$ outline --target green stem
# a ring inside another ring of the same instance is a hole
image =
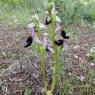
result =
[[[40,51],[41,55],[41,67],[44,79],[44,81],[45,91],[47,91],[47,84],[48,86],[47,79],[46,70],[45,70],[44,57],[42,56],[46,56],[43,54],[45,54],[43,46],[41,50],[40,49],[41,53]]]
[[[45,65],[43,61],[41,61],[41,67],[44,78],[44,80],[45,92],[47,89],[47,80],[45,68]]]
[[[51,91],[53,92],[54,89],[57,81],[58,73],[58,69],[59,61],[58,63],[59,59],[59,55],[57,46],[54,44],[55,38],[55,22],[56,14],[52,15],[54,16],[50,16],[51,20],[52,21],[50,26],[51,30],[51,36],[54,49],[54,53],[55,61],[57,62],[55,62],[53,74],[52,83]],[[53,17],[54,17],[54,18],[53,19]]]
[[[55,64],[53,74],[53,78],[52,87],[51,91],[53,92],[54,89],[57,81],[58,75],[58,63],[59,65],[58,59],[59,59],[57,54],[57,50],[56,45],[54,49],[55,59],[56,63]]]

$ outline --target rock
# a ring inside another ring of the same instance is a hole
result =
[[[90,46],[87,44],[83,44],[84,47],[87,48]]]
[[[90,53],[95,53],[95,46],[94,46],[90,49]]]
[[[37,79],[38,79],[39,75],[38,75],[34,73],[33,72],[33,77]]]
[[[93,66],[91,67],[95,66],[95,64],[94,63],[90,63],[90,66]]]
[[[18,37],[19,35],[19,33],[17,31],[15,34],[15,37]]]
[[[7,56],[5,52],[2,52],[2,54],[5,58]]]
[[[75,57],[73,58],[78,59],[78,56],[76,55],[73,56]]]
[[[81,75],[82,76],[78,76],[78,78],[82,83],[85,79],[85,76]]]
[[[87,52],[86,57],[90,57],[90,53],[88,53]]]
[[[72,76],[72,73],[70,72],[67,74],[70,76]]]
[[[61,19],[57,16],[56,15],[56,20],[57,22],[61,22]]]
[[[4,40],[0,40],[2,42]]]
[[[42,87],[40,87],[36,90],[39,90],[37,91],[43,94],[45,91],[46,90]]]
[[[79,51],[80,50],[80,46],[78,45],[73,47],[73,51]]]
[[[95,29],[95,23],[93,23],[93,29]]]
[[[13,21],[16,23],[19,21],[16,19]]]

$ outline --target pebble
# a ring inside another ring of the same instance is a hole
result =
[[[90,57],[90,53],[88,53],[87,52],[86,57]]]
[[[73,56],[75,57],[73,58],[78,59],[78,56],[76,55]]]
[[[15,34],[15,37],[18,37],[19,35],[19,33],[17,31]]]
[[[16,18],[14,21],[15,23],[19,21],[17,20]]]
[[[85,79],[86,78],[82,75],[83,76],[78,76],[78,79],[83,82]]]
[[[73,49],[75,51],[79,51],[80,50],[80,46],[78,45],[76,46],[74,46]]]
[[[93,66],[91,67],[95,66],[95,64],[94,63],[90,63],[90,66]]]
[[[7,56],[5,52],[2,52],[2,54],[5,58]]]

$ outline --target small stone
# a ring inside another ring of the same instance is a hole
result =
[[[44,93],[45,91],[46,90],[42,87],[39,87],[38,90],[39,92]]]
[[[15,23],[19,21],[17,20],[16,18],[14,21]]]
[[[73,49],[75,51],[79,51],[80,50],[80,46],[76,45],[78,46],[74,46]]]
[[[67,74],[70,76],[72,76],[72,73],[70,72]]]
[[[4,40],[0,40],[2,42]]]
[[[50,35],[47,33],[42,34],[45,36],[46,36]]]
[[[95,66],[95,64],[94,63],[90,63],[90,66],[93,66],[91,67]]]
[[[73,58],[78,59],[78,56],[76,55],[73,56],[75,57]]]
[[[95,24],[94,22],[93,27],[95,30]]]
[[[78,79],[83,82],[85,79],[86,78],[82,75],[77,77],[79,78]]]
[[[94,46],[90,49],[90,53],[95,53],[95,46]]]
[[[80,56],[79,59],[79,61],[82,61],[83,60]]]
[[[87,44],[83,44],[83,45],[86,49],[89,45]]]
[[[88,53],[87,55],[86,53],[86,57],[90,57],[90,53]]]
[[[34,66],[37,70],[38,66],[37,63],[36,65],[35,63]]]
[[[34,73],[33,76],[34,78],[38,79],[39,75],[38,75]]]
[[[17,31],[15,34],[15,37],[18,37],[19,33]]]
[[[2,52],[2,54],[4,57],[7,56],[5,52]]]

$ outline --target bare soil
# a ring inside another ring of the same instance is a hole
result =
[[[32,48],[24,48],[24,43],[30,33],[30,32],[27,28],[18,26],[15,28],[13,28],[7,24],[7,21],[0,21],[0,95],[23,95],[26,86],[28,89],[32,89],[32,91],[31,95],[43,95],[42,93],[44,92],[43,81],[43,76],[41,72],[41,68],[39,58],[36,54],[33,56],[31,61],[29,56],[31,49]],[[82,76],[86,77],[88,75],[89,71],[90,70],[95,69],[95,64],[93,67],[91,64],[92,62],[87,55],[89,52],[91,48],[95,43],[95,30],[88,26],[73,25],[68,27],[72,27],[76,31],[74,34],[74,38],[70,38],[68,43],[69,49],[66,53],[65,56],[66,67],[65,71],[67,75],[70,74],[72,74],[78,76]],[[47,64],[46,66],[48,75],[49,79],[51,79],[52,73],[51,73],[53,69],[52,66],[53,65]],[[52,56],[50,53],[49,60],[53,61],[52,60]],[[77,89],[75,83],[75,90]]]

